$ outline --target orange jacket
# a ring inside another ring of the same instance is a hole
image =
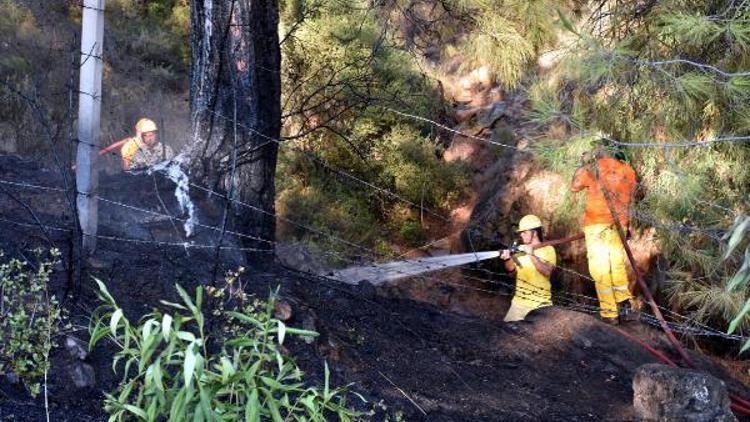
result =
[[[636,186],[636,178],[634,170],[627,164],[616,159],[607,157],[598,159],[595,164],[595,169],[590,166],[585,166],[578,169],[574,175],[571,190],[577,192],[587,188],[587,201],[584,216],[584,226],[595,224],[613,224],[614,221],[602,189],[606,189],[612,202],[612,207],[620,223],[625,229],[629,225],[629,208]],[[595,175],[594,170],[598,173],[598,181]]]

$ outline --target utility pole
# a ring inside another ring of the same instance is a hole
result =
[[[81,60],[79,86],[78,140],[76,162],[77,208],[83,237],[82,244],[84,254],[90,255],[95,251],[98,217],[97,193],[98,189],[98,172],[96,168],[100,134],[100,116],[102,93],[102,50],[104,23],[104,10],[105,0],[83,0],[82,7]]]

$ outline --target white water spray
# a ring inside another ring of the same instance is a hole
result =
[[[175,197],[177,198],[180,209],[183,213],[187,213],[188,217],[185,221],[183,227],[188,238],[193,235],[195,224],[199,222],[195,212],[195,207],[189,196],[189,190],[190,182],[188,176],[179,165],[181,156],[177,156],[175,159],[161,162],[154,165],[148,169],[149,176],[155,172],[162,172],[172,181],[176,184]]]
[[[357,284],[362,281],[367,281],[374,285],[379,285],[390,281],[457,266],[499,257],[500,251],[487,251],[481,252],[460,254],[405,260],[359,267],[351,267],[333,272],[331,277],[340,281],[351,284]]]

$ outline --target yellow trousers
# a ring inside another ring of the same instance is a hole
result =
[[[631,299],[632,296],[628,289],[628,276],[626,268],[626,253],[624,247],[615,227],[607,224],[593,224],[584,227],[589,272],[595,282],[595,286],[600,305],[600,315],[605,318],[613,318],[618,316],[617,304]]]
[[[506,314],[504,318],[504,322],[510,322],[523,320],[529,312],[533,311],[535,308],[525,306],[512,301],[511,305]]]

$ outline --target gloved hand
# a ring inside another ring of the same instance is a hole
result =
[[[507,260],[511,258],[511,253],[509,249],[503,249],[505,250],[500,250],[500,259],[505,260]]]
[[[523,253],[530,255],[532,254],[534,249],[533,246],[523,244],[525,245],[522,245],[518,246],[518,250]]]

